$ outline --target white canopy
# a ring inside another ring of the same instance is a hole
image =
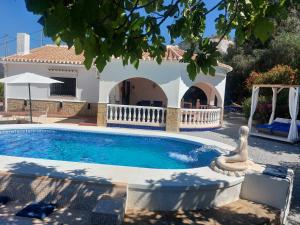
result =
[[[294,142],[299,140],[300,138],[298,133],[297,122],[297,116],[299,111],[300,91],[300,86],[298,85],[288,85],[266,84],[262,84],[260,85],[254,85],[252,90],[252,94],[251,109],[250,116],[248,122],[248,126],[252,135],[261,136],[279,140],[282,140],[290,142]],[[275,138],[274,136],[270,135],[262,135],[264,134],[259,135],[257,132],[253,132],[252,129],[253,116],[256,109],[257,104],[258,100],[258,95],[260,87],[267,88],[272,88],[273,93],[272,100],[272,113],[269,120],[269,124],[273,124],[272,123],[274,119],[276,107],[277,95],[283,88],[288,88],[289,90],[289,99],[288,103],[290,116],[291,117],[290,122],[290,126],[288,136],[285,140],[281,138]]]
[[[12,76],[7,77],[2,79],[0,79],[0,83],[13,84],[26,84],[28,85],[29,97],[30,115],[30,121],[32,124],[32,111],[31,96],[31,92],[30,85],[33,84],[46,84],[59,83],[63,83],[63,82],[53,79],[39,75],[32,73],[26,72],[24,73]]]
[[[46,84],[59,83],[63,83],[63,82],[46,77],[32,73],[27,72],[25,73],[24,73],[8,77],[1,79],[0,80],[1,83],[14,84]]]

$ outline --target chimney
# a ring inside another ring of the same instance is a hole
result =
[[[30,53],[30,35],[26,33],[17,33],[17,55],[25,55]]]

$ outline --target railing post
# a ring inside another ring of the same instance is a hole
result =
[[[147,119],[148,118],[149,114],[149,112],[147,114],[147,118],[146,118],[146,109],[148,111],[146,108],[143,108],[142,111],[142,122],[147,122],[148,119]],[[139,110],[140,112],[140,109]]]
[[[107,126],[107,103],[98,103],[97,119],[97,126]]]
[[[219,124],[222,128],[223,126],[223,124],[224,120],[223,122],[224,111],[224,107],[223,107],[221,108],[220,109],[220,110],[218,114],[219,114],[219,123],[221,124]]]
[[[164,124],[165,124],[165,116],[166,110],[164,109],[162,109],[162,116],[161,123]]]
[[[159,108],[157,111],[156,119],[156,123],[159,124],[160,122],[160,115],[161,111]]]
[[[124,117],[123,121],[127,121],[127,109],[130,107],[124,107]]]
[[[169,132],[179,132],[180,127],[181,109],[182,108],[173,108],[169,107],[167,108],[166,123],[166,131]]]
[[[131,114],[132,108],[130,106],[128,109],[128,121],[131,122]]]

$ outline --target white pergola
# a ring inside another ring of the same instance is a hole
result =
[[[250,130],[251,135],[264,137],[277,140],[289,142],[293,143],[300,140],[300,138],[297,127],[297,118],[299,111],[300,89],[300,85],[290,85],[270,84],[261,84],[257,85],[253,85],[252,92],[251,107],[250,116],[248,122],[248,126]],[[291,118],[290,123],[291,124],[287,138],[261,133],[252,128],[253,118],[254,113],[255,113],[258,101],[259,93],[260,88],[271,88],[273,93],[272,102],[272,112],[269,120],[269,124],[272,124],[275,114],[277,98],[277,95],[281,90],[286,88],[289,89],[289,97],[288,101],[289,109],[289,113]]]

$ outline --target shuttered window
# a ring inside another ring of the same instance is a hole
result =
[[[50,95],[61,96],[69,96],[76,97],[76,78],[69,78],[55,77],[51,77],[54,79],[62,82],[64,83],[55,83],[50,85]]]

